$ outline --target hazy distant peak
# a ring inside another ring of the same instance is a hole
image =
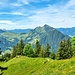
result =
[[[0,29],[0,33],[5,32],[4,30]]]

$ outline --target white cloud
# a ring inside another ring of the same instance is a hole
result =
[[[30,26],[29,22],[27,23],[29,24],[25,23],[24,19],[23,21],[16,21],[16,22],[8,20],[0,20],[0,29],[5,29],[9,30],[18,29],[25,29],[30,28]],[[31,25],[31,28],[33,28],[37,27],[35,25]],[[34,27],[34,26],[35,26],[36,27]]]
[[[17,7],[21,6],[22,7],[17,10],[16,8],[15,13],[13,9],[12,12],[7,12],[9,13],[5,12],[0,13],[1,14],[15,15],[19,16],[17,15],[24,16],[24,17],[21,17],[23,18],[19,20],[21,21],[16,21],[16,23],[8,20],[2,20],[4,21],[0,20],[0,26],[2,22],[2,26],[4,23],[8,28],[12,28],[10,29],[15,28],[34,28],[38,26],[43,26],[44,24],[48,24],[54,27],[58,27],[56,28],[61,27],[70,27],[75,26],[75,10],[74,9],[72,10],[68,8],[72,7],[71,8],[75,5],[75,0],[70,0],[67,4],[63,5],[62,4],[59,8],[59,4],[58,6],[56,5],[46,5],[48,6],[41,9],[37,8],[39,9],[32,10],[34,9],[28,10],[28,9],[23,7],[22,4],[30,5],[30,2],[34,2],[45,1],[51,1],[49,0],[18,0],[17,3],[11,3],[12,6],[16,6]],[[25,17],[26,16],[28,15],[28,17]],[[8,26],[9,24],[9,27]]]
[[[12,6],[16,6],[17,7],[22,6],[22,4],[18,3],[11,3]]]
[[[36,2],[37,3],[43,1],[51,1],[49,0],[18,0],[19,3],[21,3],[29,5],[31,1],[32,2]]]
[[[21,3],[29,5],[30,1],[31,2],[35,0],[18,0],[19,3]]]
[[[0,14],[2,15],[3,14],[14,15],[26,16],[27,15],[20,12],[1,12]]]
[[[0,20],[0,29],[9,29],[7,30],[13,29],[17,29],[19,25],[19,23],[13,21],[7,20]]]
[[[75,5],[75,0],[71,0],[68,2],[68,6],[72,6]]]
[[[70,27],[75,26],[75,17],[74,19],[75,15],[72,14],[75,14],[75,9],[74,12],[72,12],[74,11],[67,8],[66,9],[64,8],[65,6],[68,7],[66,5],[63,7],[59,8],[58,7],[49,5],[49,6],[45,8],[40,10],[35,11],[33,12],[37,13],[29,17],[31,19],[32,23],[36,25],[37,26],[46,24],[46,23],[56,28],[59,27]]]
[[[5,24],[12,25],[17,24],[9,20],[0,20],[0,24]]]
[[[75,18],[75,15],[72,15],[71,18]]]
[[[68,1],[68,2],[65,7],[66,8],[70,8],[71,6],[71,8],[75,6],[75,0],[72,0]]]

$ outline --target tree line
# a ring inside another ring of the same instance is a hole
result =
[[[24,43],[22,39],[21,39],[19,43],[18,43],[14,46],[13,47],[12,53],[12,57],[16,57],[17,55],[21,55],[31,57],[49,57],[50,53],[50,48],[51,50],[50,44],[49,46],[48,42],[45,48],[42,44],[41,46],[38,40],[36,40],[35,47],[35,48],[32,47],[30,43],[26,44]]]
[[[72,39],[65,39],[61,41],[60,41],[58,49],[56,53],[55,52],[51,50],[51,46],[47,43],[45,48],[44,45],[40,45],[39,41],[37,40],[36,39],[35,48],[32,48],[31,44],[26,44],[22,41],[24,40],[20,40],[19,44],[18,42],[17,45],[13,47],[12,57],[15,57],[17,55],[22,55],[30,57],[45,57],[43,58],[48,57],[50,57],[52,59],[59,59],[57,60],[72,58],[70,57],[75,56],[75,36],[73,36]]]
[[[13,47],[11,54],[7,53],[3,56],[4,61],[5,60],[8,60],[12,58],[20,55],[22,56],[35,57],[33,58],[37,57],[41,57],[45,58],[48,57],[52,59],[59,59],[57,60],[67,59],[72,57],[75,56],[75,36],[74,36],[70,39],[65,39],[61,41],[60,41],[58,49],[56,53],[55,52],[51,50],[51,47],[48,42],[44,48],[44,45],[41,45],[39,41],[37,39],[36,41],[34,49],[30,43],[26,44],[24,43],[22,39],[21,39],[19,43],[18,43],[14,46]]]

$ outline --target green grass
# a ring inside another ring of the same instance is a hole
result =
[[[22,57],[17,58],[19,57],[15,58],[14,58],[5,63],[6,62],[2,63],[0,61],[0,65],[3,66],[8,66],[8,68],[5,72],[4,70],[4,74],[2,75],[75,75],[75,57],[71,58],[72,59],[60,60],[54,60],[50,59],[47,63],[44,64],[44,61],[48,58],[31,58],[20,56]]]

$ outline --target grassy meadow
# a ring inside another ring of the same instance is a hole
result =
[[[0,62],[0,66],[6,67],[7,65],[8,69],[4,71],[2,72],[4,72],[3,75],[75,75],[75,57],[71,58],[72,59],[60,60],[54,60],[47,58],[31,58],[23,56],[19,56],[21,57],[16,57],[12,59],[7,62]],[[49,60],[48,62],[44,63],[46,60],[46,59],[50,59]]]

